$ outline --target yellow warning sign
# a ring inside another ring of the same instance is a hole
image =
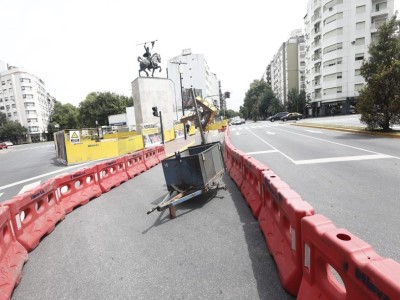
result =
[[[72,131],[68,132],[70,133],[70,142],[74,144],[79,143],[80,143],[80,132],[78,131]]]

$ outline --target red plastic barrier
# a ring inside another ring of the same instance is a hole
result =
[[[0,299],[10,299],[14,288],[17,286],[21,279],[22,275],[22,269],[24,264],[28,259],[28,254],[25,248],[17,241],[12,229],[10,213],[9,209],[6,205],[5,207],[0,207],[0,232],[2,233],[0,236],[0,268],[1,272],[0,281]]]
[[[12,199],[2,203],[2,206],[8,206],[10,209],[11,218],[13,229],[17,239],[25,248],[29,252],[33,250],[39,243],[41,238],[46,235],[51,233],[54,229],[56,224],[65,218],[65,211],[58,201],[55,192],[55,180],[51,179],[39,186],[13,198]]]
[[[102,192],[98,182],[97,173],[97,166],[92,167],[84,168],[72,173],[67,174],[59,176],[55,178],[55,188],[57,192],[58,199],[66,213],[71,212],[75,207],[86,204],[92,199],[100,196]]]
[[[160,145],[156,147],[157,153],[157,157],[159,162],[160,162],[164,159],[166,158],[165,149],[165,145]]]
[[[259,224],[267,242],[269,230],[273,225],[271,217],[273,206],[274,199],[278,199],[278,188],[285,188],[290,189],[290,187],[276,175],[271,170],[267,170],[262,172],[263,179],[262,184],[262,204],[258,218]]]
[[[308,203],[302,200],[301,196],[297,194],[294,190],[287,188],[286,184],[279,183],[276,181],[272,181],[271,184],[272,189],[277,189],[278,196],[271,201],[264,219],[263,225],[266,233],[266,241],[269,249],[276,263],[280,279],[283,287],[292,295],[297,295],[302,279],[302,246],[301,223],[302,218],[313,215],[314,211],[313,207]]]
[[[158,160],[157,153],[157,147],[151,147],[153,148],[144,149],[143,151],[145,166],[146,164],[147,169],[149,169],[157,165],[160,161]]]
[[[302,219],[302,232],[304,252],[303,266],[303,277],[297,299],[301,300],[326,299],[357,300],[380,299],[400,299],[400,264],[390,259],[381,257],[376,253],[370,245],[343,229],[336,228],[330,220],[322,215],[315,215]]]
[[[229,130],[225,131],[224,146],[224,158],[226,170],[227,170],[229,173],[232,166],[232,159],[231,154],[233,147],[229,140],[228,135],[228,131]]]
[[[233,148],[231,152],[232,162],[232,163],[230,171],[230,175],[233,180],[239,188],[240,189],[244,179],[243,170],[243,158],[245,155],[245,153],[235,148]]]
[[[255,159],[248,156],[244,156],[243,161],[243,175],[244,179],[240,189],[247,203],[251,209],[254,216],[258,218],[262,203],[262,186],[263,176],[262,172],[268,170],[268,167],[260,163]]]
[[[118,186],[122,183],[128,181],[128,175],[125,170],[124,156],[116,159],[97,164],[97,171],[99,178],[99,184],[103,192],[108,192],[112,188]]]
[[[125,155],[124,158],[126,171],[128,175],[129,179],[131,179],[136,176],[146,171],[148,169],[147,168],[144,162],[144,158],[143,153],[142,151],[138,151],[133,153]]]

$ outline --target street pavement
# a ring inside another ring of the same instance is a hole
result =
[[[177,218],[170,220],[168,210],[147,215],[147,211],[163,199],[167,191],[161,164],[160,164],[69,213],[52,233],[43,239],[37,248],[29,254],[29,260],[24,267],[21,283],[14,291],[13,299],[295,299],[282,289],[274,262],[267,250],[264,238],[255,219],[238,189],[226,173],[222,179],[227,188],[199,196],[177,206]],[[166,144],[166,153],[171,154],[188,146],[201,143],[199,133],[185,140],[181,139]],[[206,143],[223,139],[223,133],[211,132],[206,135]]]

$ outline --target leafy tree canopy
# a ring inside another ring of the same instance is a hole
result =
[[[78,118],[79,116],[79,112],[78,108],[73,105],[68,103],[64,104],[56,100],[53,111],[50,117],[50,127],[56,128],[58,124],[57,130],[51,130],[52,132],[54,131],[66,129],[74,129],[79,128]]]
[[[108,125],[108,116],[111,115],[125,113],[126,107],[133,106],[133,98],[124,96],[109,92],[93,92],[87,95],[86,99],[79,104],[79,117],[82,127],[95,127],[97,120],[99,125]]]
[[[368,60],[364,61],[360,70],[361,75],[365,78],[366,84],[360,92],[357,102],[357,111],[361,113],[361,122],[366,123],[369,129],[375,129],[380,128],[387,131],[391,125],[400,123],[400,39],[397,27],[396,14],[390,21],[382,24],[378,31],[378,38],[376,42],[371,44],[369,48],[369,52],[370,56]]]
[[[18,122],[14,121],[6,121],[2,123],[1,122],[0,131],[0,139],[5,140],[16,140],[25,136],[27,132],[27,129],[19,124]],[[1,116],[0,119],[2,118]]]
[[[246,93],[243,106],[240,111],[245,117],[247,119],[251,118],[256,121],[259,117],[265,119],[268,114],[268,108],[275,96],[270,86],[263,80],[254,80],[251,84],[249,89]]]
[[[306,94],[304,90],[300,91],[300,94],[296,88],[294,88],[289,91],[288,95],[287,110],[290,112],[294,112],[303,113],[303,110],[306,104]]]

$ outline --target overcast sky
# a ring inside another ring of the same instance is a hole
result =
[[[137,57],[143,54],[143,47],[136,44],[158,39],[152,52],[158,52],[162,58],[163,73],[156,72],[157,76],[166,77],[165,69],[167,60],[179,55],[183,49],[191,48],[193,54],[203,54],[211,70],[221,81],[222,91],[231,91],[231,98],[227,103],[228,109],[238,110],[253,79],[260,79],[267,65],[272,59],[282,43],[288,39],[292,30],[303,27],[303,18],[306,13],[307,0],[288,0],[272,1],[262,0],[228,1],[155,0],[145,1],[120,0],[0,0],[0,30],[1,34],[0,59],[12,66],[23,67],[43,80],[47,89],[59,102],[77,105],[92,91],[110,91],[131,97],[131,83],[138,75],[138,67]],[[400,9],[399,0],[395,0],[395,11]]]

